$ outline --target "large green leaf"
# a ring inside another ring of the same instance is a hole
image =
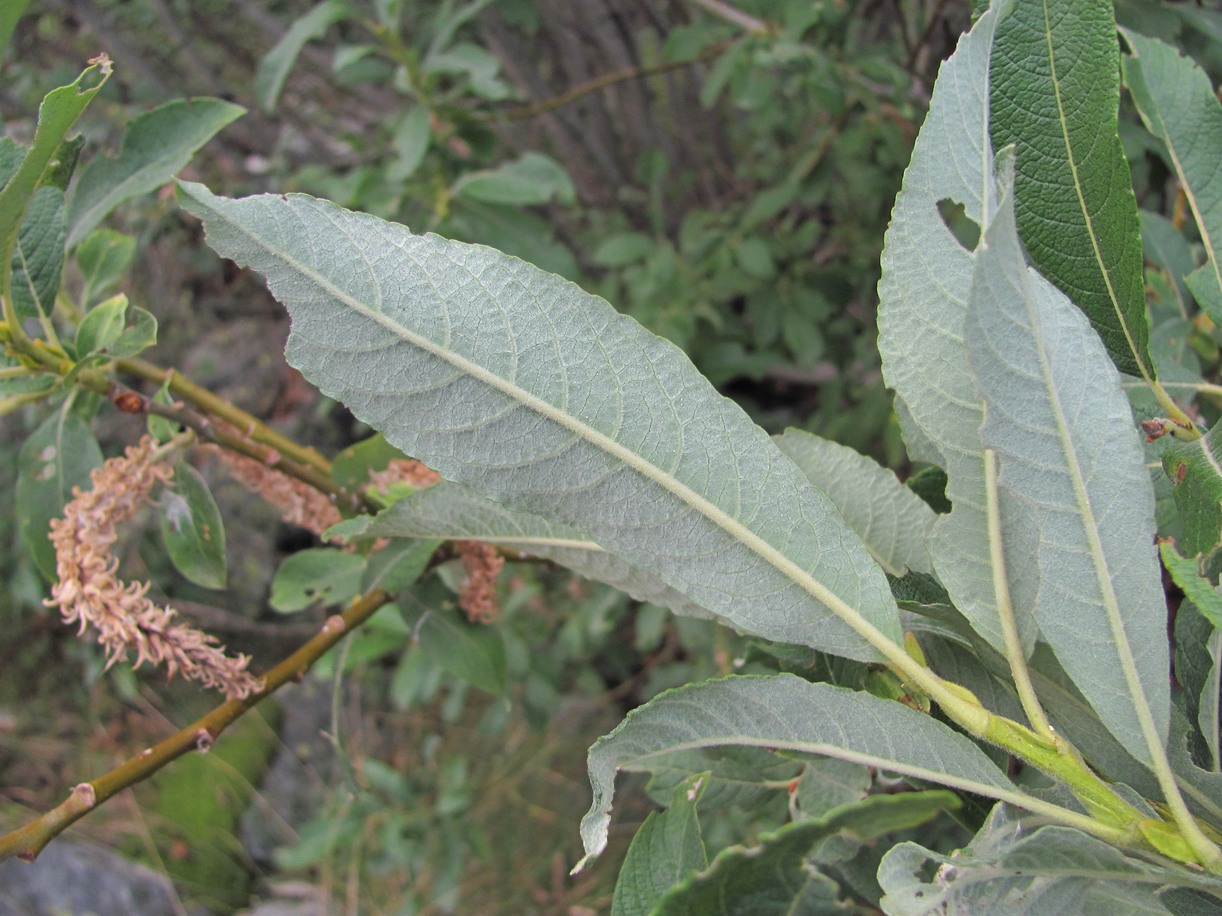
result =
[[[952,201],[962,206],[967,218],[986,226],[994,208],[993,157],[988,135],[988,80],[993,31],[1010,4],[998,3],[982,16],[938,74],[927,118],[916,142],[886,237],[879,288],[879,345],[886,383],[896,391],[897,411],[910,452],[943,465],[949,477],[946,494],[954,509],[939,518],[927,543],[934,567],[956,606],[990,644],[1004,651],[1005,639],[996,608],[985,506],[984,467],[979,431],[983,417],[963,338],[974,256],[962,247],[939,213],[939,202]],[[1021,641],[1028,650],[1036,638],[1033,619],[1019,620]]]
[[[977,261],[966,331],[971,362],[985,405],[984,444],[997,451],[1001,533],[1006,575],[1014,607],[1032,609],[1044,637],[1085,697],[1129,753],[1147,763],[1166,742],[1170,699],[1164,598],[1154,540],[1154,502],[1141,441],[1117,372],[1083,314],[1025,262],[1015,223],[1012,196],[1007,194],[987,231]]]
[[[1023,914],[1077,913],[1140,914],[1176,912],[1163,903],[1163,895],[1175,888],[1209,890],[1217,894],[1222,884],[1186,870],[1162,866],[1126,856],[1098,839],[1069,828],[1048,825],[1033,831],[999,805],[969,846],[950,855],[936,853],[911,842],[895,846],[885,857],[878,875],[886,895],[881,902],[885,912],[899,916],[936,913],[990,913]],[[939,866],[933,878],[930,863]]]
[[[822,916],[834,916],[852,911],[852,905],[829,874],[829,866],[852,856],[861,846],[890,832],[918,827],[942,812],[960,807],[958,797],[944,790],[873,796],[835,809],[819,817],[790,824],[763,838],[757,848],[732,847],[720,853],[709,868],[668,893],[653,912],[659,916],[735,916],[748,913],[754,916]]]
[[[327,536],[360,537],[417,538],[440,540],[479,540],[551,561],[570,568],[582,576],[612,585],[636,599],[666,607],[679,614],[706,618],[713,615],[663,583],[650,570],[633,567],[572,527],[490,501],[458,485],[446,481],[405,496],[375,517],[359,516],[330,527]]]
[[[64,241],[66,233],[63,192],[57,188],[44,185],[36,190],[27,207],[12,254],[12,283],[13,305],[20,318],[42,317],[45,321],[51,315],[60,283],[64,257]]]
[[[64,507],[71,498],[73,487],[88,488],[92,470],[102,464],[103,459],[99,445],[86,423],[71,410],[64,408],[49,417],[26,439],[19,453],[15,508],[19,532],[39,570],[47,579],[53,581],[56,574],[56,554],[49,538],[51,520],[62,515]]]
[[[1023,801],[1015,787],[974,743],[945,724],[893,701],[784,674],[770,677],[734,677],[667,691],[631,713],[614,731],[600,739],[590,749],[588,767],[595,798],[580,828],[587,853],[578,869],[605,849],[616,773],[625,770],[648,770],[653,760],[690,748],[726,745],[754,746],[835,757],[989,796]]]
[[[137,117],[127,129],[118,158],[96,157],[84,168],[69,195],[67,248],[71,248],[81,241],[122,201],[157,189],[188,163],[195,152],[224,127],[246,112],[241,106],[218,99],[196,98],[171,101]]]
[[[1117,132],[1119,89],[1119,52],[1112,4],[1098,0],[1034,0],[1015,4],[1012,16],[999,28],[991,75],[991,135],[997,148],[1017,145],[1016,211],[1021,237],[1037,269],[1084,311],[1101,336],[1116,367],[1132,375],[1152,376],[1154,372],[1147,350],[1148,337],[1138,213],[1128,165]]]
[[[1165,143],[1169,162],[1179,181],[1179,186],[1191,208],[1204,246],[1208,263],[1186,278],[1189,286],[1200,305],[1216,323],[1222,323],[1222,265],[1217,257],[1222,250],[1222,109],[1209,76],[1193,62],[1159,40],[1121,30],[1132,54],[1123,60],[1124,79],[1148,129]]]
[[[226,542],[223,518],[206,482],[197,470],[184,461],[175,464],[173,482],[162,491],[159,502],[163,538],[168,554],[176,569],[192,582],[210,589],[224,589],[227,579]]]
[[[427,236],[302,195],[220,199],[199,185],[183,183],[182,204],[205,221],[209,242],[218,252],[263,272],[294,318],[286,356],[305,376],[408,454],[418,457],[446,477],[507,505],[568,523],[633,566],[653,568],[664,583],[747,632],[869,661],[901,652],[898,614],[884,575],[834,508],[738,407],[718,394],[680,350],[571,284],[496,251]]]
[[[924,540],[936,520],[936,514],[919,496],[899,482],[894,473],[853,449],[797,429],[789,429],[776,440],[779,447],[803,472],[814,485],[827,494],[885,571],[899,577],[909,570],[932,574],[932,567]]]
[[[610,916],[649,916],[658,900],[675,885],[708,865],[708,859],[700,829],[697,806],[710,777],[707,772],[687,778],[676,786],[668,809],[663,812],[651,812],[634,836],[617,879]]]

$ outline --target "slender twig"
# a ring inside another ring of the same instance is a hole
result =
[[[22,339],[13,334],[8,343],[8,351],[53,377],[71,378],[73,384],[104,396],[122,410],[131,413],[154,413],[174,420],[195,431],[200,437],[253,458],[296,478],[343,503],[346,508],[376,511],[377,507],[331,480],[331,463],[316,450],[302,445],[268,427],[265,423],[172,369],[163,369],[141,359],[117,359],[114,364],[121,371],[158,384],[166,384],[171,392],[197,409],[164,405],[115,381],[108,373],[93,367],[81,367],[59,349],[49,347],[41,340]]]
[[[244,713],[287,683],[299,678],[346,634],[368,620],[390,597],[386,592],[376,589],[353,600],[342,614],[328,618],[319,632],[264,675],[262,688],[244,699],[228,701],[156,745],[143,751],[102,776],[74,787],[64,802],[32,821],[0,838],[0,861],[14,856],[32,862],[51,840],[73,823],[120,791],[146,779],[174,760],[192,751],[208,752],[217,737]]]
[[[122,411],[132,413],[150,413],[174,421],[194,431],[200,439],[244,455],[301,481],[329,496],[349,509],[375,511],[377,507],[360,494],[345,489],[312,464],[307,465],[286,457],[274,447],[257,442],[249,432],[249,426],[244,430],[238,429],[225,422],[217,422],[209,416],[180,403],[166,405],[113,381],[105,394]],[[300,454],[305,451],[299,446],[293,450]],[[254,421],[259,428],[264,426],[258,421]],[[279,439],[285,439],[279,434],[274,435]]]
[[[545,114],[570,104],[587,95],[626,81],[648,77],[687,67],[715,58],[742,39],[738,38],[717,43],[704,49],[692,57],[676,61],[668,61],[653,65],[630,67],[604,74],[581,83],[556,96],[527,105],[502,110],[484,116],[483,120],[498,120],[519,121]]]
[[[771,30],[771,26],[765,21],[752,16],[723,0],[690,0],[693,4],[702,8],[712,15],[725,21],[738,26],[750,33],[765,33]]]
[[[173,368],[165,369],[138,358],[117,360],[115,365],[119,371],[160,385],[165,383],[171,393],[213,416],[221,419],[242,431],[253,441],[273,448],[280,454],[302,465],[312,467],[324,476],[329,476],[331,471],[330,462],[315,449],[304,446],[270,428],[257,418],[189,379]]]

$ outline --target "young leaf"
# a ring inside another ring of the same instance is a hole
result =
[[[663,812],[651,812],[634,836],[618,876],[613,896],[611,916],[646,916],[654,912],[654,906],[663,895],[682,880],[708,866],[708,860],[698,820],[697,806],[708,781],[709,773],[702,773],[688,778],[676,786],[670,806]]]
[[[860,846],[892,831],[916,828],[942,812],[960,807],[961,803],[953,793],[938,790],[871,797],[833,810],[818,818],[790,824],[763,838],[755,848],[732,847],[719,854],[707,871],[688,880],[665,896],[652,912],[660,916],[732,916],[749,913],[753,916],[789,916],[796,913],[833,913],[851,910],[836,882],[829,877],[827,866],[852,856]]]
[[[405,181],[416,171],[428,151],[432,138],[431,113],[427,106],[418,103],[402,120],[394,132],[392,139],[392,148],[396,156],[386,169],[387,178],[392,181]]]
[[[63,192],[56,187],[42,186],[34,193],[26,210],[12,256],[12,285],[13,305],[19,317],[48,319],[51,315],[60,283],[64,257],[65,221]]]
[[[1179,185],[1192,210],[1205,250],[1207,263],[1185,279],[1198,302],[1216,324],[1222,323],[1222,267],[1218,257],[1222,250],[1222,122],[1222,110],[1209,77],[1193,62],[1162,42],[1124,29],[1120,30],[1132,52],[1123,60],[1124,78],[1147,128],[1167,145],[1168,160],[1179,181]]]
[[[778,446],[803,472],[814,486],[825,492],[886,572],[900,577],[908,570],[925,573],[933,572],[924,540],[936,521],[936,514],[917,494],[900,483],[891,471],[852,449],[797,429],[790,429],[776,439]]]
[[[75,341],[78,359],[83,359],[88,356],[105,349],[117,340],[123,331],[127,316],[128,300],[125,294],[119,293],[100,303],[87,313],[78,327]]]
[[[292,554],[281,563],[272,581],[269,603],[276,610],[282,613],[299,612],[319,600],[326,606],[333,606],[347,601],[359,593],[360,585],[366,562],[362,557],[330,548],[312,548]]]
[[[1161,895],[1169,888],[1190,886],[1218,894],[1222,887],[1218,880],[1128,857],[1096,838],[1066,827],[1047,826],[1028,832],[1020,820],[1007,814],[1003,806],[996,807],[985,825],[967,848],[945,856],[910,842],[895,846],[885,857],[877,876],[886,894],[881,903],[888,914],[926,914],[934,912],[1039,914],[1044,913],[1106,913],[1127,914],[1168,912]],[[926,880],[931,862],[939,867],[935,877]]]
[[[134,237],[109,229],[99,229],[89,234],[76,249],[75,256],[83,281],[79,305],[87,309],[98,297],[107,293],[122,280],[131,264],[135,253],[136,241]]]
[[[949,514],[940,516],[927,543],[935,570],[959,610],[989,644],[1004,652],[1005,639],[996,609],[985,507],[984,468],[979,430],[983,417],[963,338],[974,256],[963,248],[940,216],[938,203],[948,200],[963,206],[965,218],[986,226],[994,208],[993,158],[988,136],[989,59],[994,29],[1010,5],[996,2],[961,40],[955,53],[942,67],[886,235],[879,289],[879,345],[886,383],[896,391],[896,407],[909,451],[943,466],[948,476],[946,496],[954,506]],[[1027,614],[1018,620],[1020,639],[1028,650],[1035,640],[1035,624]]]
[[[206,588],[223,589],[227,581],[226,542],[223,519],[206,483],[198,471],[183,460],[175,465],[172,484],[164,489],[160,497],[161,529],[167,552],[176,569],[189,580]]]
[[[375,434],[340,451],[332,461],[332,480],[341,486],[355,490],[368,486],[371,472],[386,470],[392,460],[406,458],[401,451],[388,443],[380,433]]]
[[[1063,0],[1057,3],[1016,3],[1010,17],[999,27],[991,72],[991,135],[996,148],[1017,145],[1016,211],[1020,234],[1036,268],[1086,313],[1120,371],[1152,378],[1154,371],[1147,350],[1148,335],[1138,215],[1129,168],[1118,134],[1119,54],[1112,4],[1088,0]]]
[[[219,199],[200,185],[183,183],[182,204],[205,221],[209,242],[218,252],[260,270],[294,317],[286,357],[325,393],[342,401],[392,443],[451,479],[505,504],[570,524],[634,566],[654,568],[663,582],[747,632],[867,661],[898,651],[898,614],[883,575],[834,508],[741,410],[712,389],[682,352],[573,285],[496,251],[426,236],[301,195]]]
[[[985,405],[984,444],[997,452],[1001,533],[1006,576],[1015,608],[1029,608],[1064,668],[1128,752],[1148,764],[1166,741],[1170,701],[1163,589],[1153,546],[1154,502],[1142,447],[1118,373],[1082,313],[1050,284],[1026,265],[1015,225],[1013,195],[1005,195],[977,256],[966,330],[970,361]]]
[[[973,742],[941,722],[901,704],[784,674],[770,677],[734,677],[667,691],[631,713],[615,730],[592,745],[587,766],[595,798],[580,827],[587,855],[574,871],[581,868],[605,849],[616,772],[648,769],[652,759],[680,750],[703,746],[746,745],[837,757],[992,797],[1019,798],[1015,787]]]
[[[33,143],[16,171],[0,191],[0,254],[5,264],[15,241],[22,215],[68,131],[106,81],[111,71],[109,61],[88,67],[72,84],[52,90],[42,101]]]
[[[39,571],[49,580],[55,580],[56,561],[54,548],[48,539],[50,520],[61,515],[64,507],[71,498],[73,487],[89,488],[90,471],[102,464],[103,458],[96,439],[83,420],[70,410],[61,409],[41,424],[24,443],[19,454],[15,509],[19,531]]]
[[[491,170],[471,172],[463,176],[452,188],[452,197],[467,198],[493,204],[521,205],[542,204],[554,199],[571,204],[575,198],[575,189],[566,171],[554,160],[538,153],[530,152],[518,159]]]
[[[188,163],[195,152],[224,127],[246,112],[242,107],[219,99],[198,98],[171,101],[137,117],[126,129],[118,158],[97,157],[85,166],[69,195],[67,248],[71,248],[81,241],[123,200],[158,189]]]
[[[138,306],[129,306],[127,317],[132,319],[131,325],[122,329],[120,334],[107,348],[107,354],[114,358],[127,358],[137,355],[155,344],[157,340],[158,322],[154,315],[147,310]]]
[[[274,109],[285,82],[304,46],[310,41],[321,37],[331,25],[350,15],[352,11],[347,3],[337,0],[325,0],[294,22],[271,51],[261,60],[254,79],[253,88],[254,95],[260,107],[269,112]]]

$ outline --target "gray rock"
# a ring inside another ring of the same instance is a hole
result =
[[[46,847],[33,864],[11,859],[0,863],[0,914],[11,916],[130,916],[135,913],[144,916],[178,916],[182,911],[167,877],[101,847],[65,840],[56,840]]]

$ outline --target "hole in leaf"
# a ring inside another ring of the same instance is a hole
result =
[[[943,222],[958,242],[968,251],[974,251],[980,239],[980,228],[978,224],[966,215],[964,205],[950,198],[944,198],[936,203],[939,214]]]

